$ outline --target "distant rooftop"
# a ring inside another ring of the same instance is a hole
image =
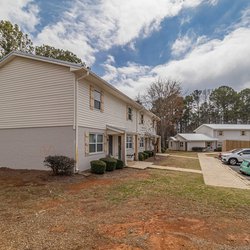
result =
[[[250,130],[250,124],[204,124],[199,127],[200,128],[202,126],[206,126],[216,130],[232,130],[230,129],[235,130]],[[198,128],[195,130],[196,131]]]
[[[192,133],[178,133],[180,134],[176,134],[178,135],[185,139],[185,140],[190,141],[216,141],[219,139],[211,137],[210,137],[206,135],[202,134]]]

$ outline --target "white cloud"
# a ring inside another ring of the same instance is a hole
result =
[[[188,35],[185,35],[185,36],[177,38],[173,45],[172,44],[171,52],[173,56],[179,56],[183,54],[184,53],[185,53],[192,47],[193,41]]]
[[[134,39],[141,38],[148,36],[154,31],[158,30],[163,19],[177,15],[183,8],[193,8],[200,4],[203,0],[157,0],[157,5],[155,0],[99,0],[89,1],[73,0],[72,7],[61,15],[61,20],[54,24],[46,26],[37,37],[36,42],[40,44],[47,43],[57,47],[70,50],[80,56],[89,65],[93,64],[95,60],[94,54],[98,51],[108,50],[113,46],[119,46],[128,45],[133,51],[135,47]]]
[[[0,15],[0,19],[4,20],[8,20],[12,22],[12,23],[16,23],[25,31],[31,32],[35,30],[35,26],[39,23],[39,16],[38,18],[39,9],[37,5],[35,4],[33,0],[1,0]]]
[[[242,27],[233,31],[220,40],[218,39],[208,40],[201,38],[194,48],[180,60],[174,60],[162,65],[151,68],[150,67],[131,63],[125,67],[117,68],[112,67],[112,78],[110,74],[109,65],[106,65],[107,74],[111,82],[118,86],[119,89],[127,93],[132,97],[135,97],[138,92],[143,92],[149,85],[152,82],[158,78],[170,78],[182,82],[183,90],[192,90],[199,87],[200,89],[217,87],[223,84],[232,86],[236,89],[240,89],[250,87],[250,73],[249,69],[250,61],[250,29],[246,27]],[[125,77],[119,77],[124,73]]]

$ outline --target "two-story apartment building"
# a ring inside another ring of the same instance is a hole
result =
[[[222,147],[223,141],[227,140],[244,141],[250,141],[250,124],[203,124],[193,131],[196,133],[199,133],[204,134],[211,137],[219,139],[217,141],[217,147]]]
[[[169,138],[169,148],[173,150],[192,151],[192,147],[200,147],[205,148],[208,150],[213,150],[223,146],[223,142],[227,140],[238,141],[250,141],[250,124],[203,124],[193,131],[195,133],[180,134],[180,133],[173,137]]]
[[[152,149],[152,141],[157,141],[160,151],[160,138],[156,133],[156,128],[159,118],[139,104],[124,94],[85,67],[80,65],[19,52],[12,52],[0,61],[0,167],[31,169],[46,169],[43,165],[44,157],[50,155],[65,155],[76,160],[76,170],[85,170],[89,168],[89,161],[110,155],[123,160],[136,160],[139,151]]]

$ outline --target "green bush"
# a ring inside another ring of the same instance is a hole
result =
[[[149,157],[153,157],[154,155],[154,151],[148,150],[147,150],[143,152],[149,155]]]
[[[144,160],[145,159],[149,158],[149,154],[144,152],[143,151],[144,156]]]
[[[143,161],[145,158],[144,157],[144,153],[142,152],[140,152],[139,151],[138,156],[139,161]]]
[[[106,163],[106,171],[111,171],[115,170],[117,162],[117,160],[113,158],[107,157],[105,158],[101,158],[100,160]]]
[[[166,148],[162,147],[161,149],[161,153],[166,153]]]
[[[201,152],[206,148],[202,147],[192,147],[192,151],[199,152]]]
[[[116,169],[123,169],[124,167],[124,162],[121,160],[115,160],[117,161],[116,165]]]
[[[73,158],[71,158],[64,156],[58,155],[54,155],[56,156],[49,156],[45,157],[44,164],[46,166],[52,169],[54,175],[72,175],[74,171],[75,161]]]
[[[106,170],[106,163],[104,161],[98,160],[94,160],[90,162],[91,168],[91,172],[97,174],[104,174]]]
[[[222,147],[216,147],[218,148],[214,149],[214,152],[222,152]]]

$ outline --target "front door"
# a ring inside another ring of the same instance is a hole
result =
[[[109,151],[108,152],[111,157],[113,154],[113,136],[111,135],[109,135]]]
[[[121,148],[121,136],[118,136],[118,159],[121,160],[122,151]]]

